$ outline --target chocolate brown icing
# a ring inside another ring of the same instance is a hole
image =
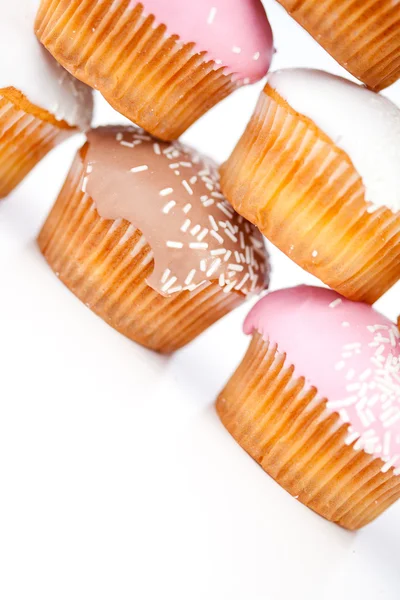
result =
[[[154,256],[154,270],[147,283],[164,297],[185,290],[192,290],[210,281],[218,280],[225,292],[236,290],[244,294],[260,292],[267,287],[269,278],[268,257],[262,236],[254,226],[237,214],[221,194],[217,166],[210,160],[178,142],[170,143],[161,142],[139,129],[131,127],[104,127],[90,130],[84,159],[85,173],[83,188],[92,199],[100,216],[107,219],[124,219],[141,231],[152,249]]]

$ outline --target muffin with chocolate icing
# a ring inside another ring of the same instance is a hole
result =
[[[134,127],[106,127],[89,131],[87,144],[79,151],[60,195],[39,236],[41,251],[51,267],[72,292],[114,328],[133,340],[156,351],[168,353],[182,347],[223,316],[242,303],[249,294],[258,293],[267,288],[269,275],[268,258],[262,237],[255,227],[236,214],[220,192],[218,170],[212,161],[177,142],[170,144],[157,140]]]

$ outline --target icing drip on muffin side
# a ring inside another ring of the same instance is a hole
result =
[[[2,15],[0,22],[0,50],[1,54],[0,83],[0,97],[2,89],[13,88],[20,92],[33,104],[49,112],[59,121],[64,121],[72,127],[77,126],[83,130],[87,129],[90,125],[93,107],[93,97],[91,89],[73,77],[41,46],[34,33],[34,21],[40,2],[39,0],[19,0],[15,2],[6,0],[1,3]]]
[[[151,247],[154,258],[154,270],[146,283],[161,294],[166,296],[186,290],[192,291],[210,281],[218,281],[225,292],[236,291],[243,294],[258,293],[267,287],[269,277],[268,258],[262,236],[255,227],[235,213],[220,191],[218,169],[212,161],[177,142],[171,144],[159,141],[141,130],[131,127],[103,127],[89,132],[85,156],[85,176],[82,188],[93,200],[101,217],[114,220],[124,219],[140,230]]]

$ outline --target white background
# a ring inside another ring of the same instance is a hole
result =
[[[321,519],[282,491],[233,441],[219,422],[213,408],[215,397],[241,359],[248,342],[240,331],[248,306],[227,317],[184,350],[167,359],[149,352],[120,336],[82,305],[53,275],[36,248],[35,237],[58,192],[76,149],[82,143],[79,137],[64,144],[43,161],[10,198],[0,204],[0,599],[5,600],[97,600],[110,599],[167,600],[332,600],[337,599],[400,600],[400,502],[372,525],[354,535]],[[226,158],[241,133],[255,105],[261,84],[237,92],[194,126],[184,138],[221,161]],[[341,73],[335,62],[271,0],[265,3],[275,32],[277,52],[273,66],[314,66]],[[314,280],[273,249],[273,289]],[[400,285],[379,301],[379,308],[394,319],[400,311]],[[103,102],[99,102],[96,123],[123,120]],[[400,102],[400,86],[394,86],[387,94]]]

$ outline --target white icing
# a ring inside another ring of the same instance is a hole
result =
[[[362,179],[366,190],[366,201],[371,203],[373,208],[386,206],[395,213],[400,212],[400,110],[388,99],[369,90],[365,87],[336,76],[321,71],[310,69],[287,69],[272,73],[267,82],[297,112],[311,119],[339,147],[346,152]]]
[[[64,120],[71,126],[77,126],[84,130],[89,128],[91,120],[93,105],[92,91],[84,84],[76,80],[52,58],[50,54],[40,45],[34,33],[34,23],[40,0],[0,0],[0,54],[1,58],[0,73],[0,89],[8,87],[14,87],[25,95],[31,103],[49,112],[58,120]]]

